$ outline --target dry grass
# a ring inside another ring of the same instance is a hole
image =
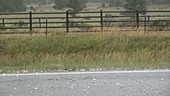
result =
[[[170,43],[169,45],[170,39],[170,33],[166,32],[148,32],[144,34],[143,31],[139,32],[136,31],[132,32],[119,32],[112,30],[112,32],[90,32],[78,33],[74,32],[67,34],[62,33],[58,32],[53,32],[47,37],[43,34],[34,34],[33,36],[27,35],[0,35],[0,68],[1,72],[14,72],[19,70],[38,71],[53,71],[69,69],[73,70],[95,68],[105,68],[114,69],[118,68],[125,69],[149,69],[170,68]]]

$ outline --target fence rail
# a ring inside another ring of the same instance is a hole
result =
[[[100,31],[102,32],[105,27],[132,27],[138,29],[139,27],[143,27],[144,31],[149,30],[159,30],[157,31],[166,30],[164,31],[170,30],[170,11],[137,11],[139,10],[133,11],[105,11],[101,10],[101,11],[78,12],[68,12],[70,11],[62,12],[46,12],[40,13],[42,12],[16,13],[0,13],[0,33],[7,33],[6,30],[11,29],[27,29],[30,34],[32,34],[34,29],[45,29],[45,33],[47,33],[48,29],[55,28],[63,28],[68,33],[71,29],[78,28],[74,30],[79,30],[79,28],[85,29],[87,29],[82,31],[93,31],[94,26],[95,27],[100,27]],[[146,14],[144,15],[140,15],[144,13]]]

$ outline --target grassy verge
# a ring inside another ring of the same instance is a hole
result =
[[[46,37],[42,36],[23,36],[25,35],[19,36],[0,36],[0,72],[12,72],[24,70],[33,71],[50,71],[65,70],[69,69],[73,70],[95,68],[105,68],[114,69],[118,68],[125,69],[155,69],[170,68],[170,36],[165,35],[130,35],[124,34],[98,33],[96,34],[64,34],[54,35]]]

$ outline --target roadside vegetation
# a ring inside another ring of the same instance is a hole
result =
[[[149,34],[143,35],[139,34],[135,35],[136,34],[114,33],[95,33],[77,34],[71,33],[69,34],[57,33],[50,36],[46,37],[38,35],[39,36],[30,36],[20,35],[22,36],[14,35],[0,35],[0,73],[7,72],[13,72],[27,70],[28,72],[41,71],[61,71],[68,70],[73,71],[81,69],[99,68],[114,69],[119,69],[123,70],[128,69],[161,69],[170,68],[170,35],[168,34],[164,35],[160,34]]]

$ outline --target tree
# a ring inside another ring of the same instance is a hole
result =
[[[55,5],[54,8],[57,9],[59,9],[66,8],[69,0],[56,0],[54,1]]]
[[[62,9],[63,8],[70,8],[74,11],[79,11],[84,10],[82,9],[86,7],[87,0],[56,0],[54,1],[55,5],[54,8]]]
[[[110,0],[109,3],[109,7],[122,7],[122,6],[124,2],[124,0]]]
[[[146,11],[147,9],[146,8],[146,4],[147,6],[146,0],[125,0],[125,2],[124,9],[128,11],[136,11],[134,10]],[[146,15],[146,12],[142,12],[144,13],[140,13],[144,15],[145,13]],[[133,15],[136,13],[131,13],[129,14]]]
[[[0,3],[0,12],[14,12],[25,11],[26,10],[26,6],[24,5],[24,1],[22,0],[1,0]]]
[[[87,4],[86,0],[69,0],[68,4],[68,8],[72,8],[73,11],[76,12],[74,11],[79,11],[84,10],[82,9],[86,7],[86,2]]]
[[[106,7],[105,3],[102,3],[101,6],[101,8],[105,8]]]
[[[170,4],[170,0],[163,0],[164,4]]]
[[[170,0],[147,0],[148,2],[148,4],[153,5],[154,4],[158,5],[163,4],[170,4]]]

